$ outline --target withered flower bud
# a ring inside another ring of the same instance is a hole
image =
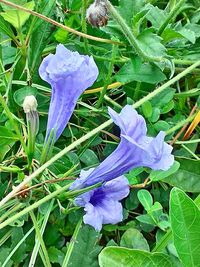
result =
[[[37,109],[37,101],[34,95],[29,95],[31,96],[26,96],[23,103],[23,108],[25,113],[28,113],[32,111],[36,111]]]
[[[34,95],[29,95],[31,96],[26,96],[23,103],[23,107],[24,111],[26,114],[26,118],[28,126],[30,127],[31,135],[34,136],[37,134],[39,126],[39,118],[37,110],[37,101]]]
[[[95,0],[93,4],[92,3],[88,9],[87,10],[86,17],[87,21],[93,26],[96,27],[102,27],[106,25],[108,21],[108,11],[107,9],[106,0]]]

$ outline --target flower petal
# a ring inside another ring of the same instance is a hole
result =
[[[76,188],[82,188],[82,186],[86,180],[88,176],[92,173],[95,168],[90,168],[89,170],[85,171],[86,170],[81,170],[79,177],[74,181],[70,187],[70,190],[72,190]]]
[[[115,123],[121,127],[121,140],[119,144],[112,154],[111,154],[96,168],[88,175],[88,177],[81,181],[76,182],[70,187],[74,189],[78,184],[78,188],[81,188],[93,185],[99,182],[107,182],[116,178],[126,173],[132,169],[138,167],[142,167],[142,166],[151,168],[155,170],[166,170],[170,168],[174,161],[173,155],[171,155],[172,147],[164,142],[164,132],[159,133],[156,138],[146,136],[146,125],[144,119],[133,110],[131,106],[127,105],[122,110],[120,114],[118,114],[109,108],[109,112]]]
[[[173,147],[164,142],[165,133],[161,131],[157,136],[157,137],[153,139],[149,146],[149,152],[154,160],[154,162],[149,167],[155,170],[168,170],[170,166],[172,166],[174,162],[174,156],[171,154]]]
[[[39,69],[39,73],[42,79],[46,81],[51,85],[52,89],[52,93],[50,105],[48,118],[46,138],[45,137],[46,143],[52,129],[54,129],[56,133],[56,139],[55,141],[59,138],[67,124],[74,110],[76,103],[82,92],[93,84],[96,79],[98,75],[98,69],[92,57],[81,55],[77,52],[73,52],[69,50],[62,45],[58,45],[56,49],[55,55],[49,54],[43,61]]]
[[[108,112],[115,124],[119,126],[121,130],[121,134],[127,135],[129,136],[135,140],[139,140],[141,136],[146,135],[147,130],[146,125],[146,123],[143,117],[136,112],[131,105],[126,105],[121,111],[119,114],[110,108],[108,108]]]
[[[125,176],[121,176],[117,178],[105,183],[102,187],[102,189],[105,193],[107,198],[112,198],[113,200],[117,200],[117,201],[122,199],[128,196],[130,189],[128,181],[126,177]]]
[[[100,212],[99,214],[98,208],[97,210],[92,204],[88,203],[85,207],[84,209],[86,212],[87,213],[83,216],[83,220],[85,224],[88,224],[95,228],[96,231],[100,231],[102,228],[103,220],[103,216]]]
[[[123,219],[123,215],[122,206],[120,202],[116,201],[111,198],[105,198],[101,203],[100,205],[95,207],[96,210],[97,208],[99,215],[100,213],[103,219],[102,222],[104,224],[115,224],[122,221]]]

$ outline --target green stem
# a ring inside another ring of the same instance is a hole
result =
[[[192,139],[194,140],[184,141],[176,141],[175,144],[190,144],[199,143],[200,141],[200,139]]]
[[[97,100],[96,108],[99,108],[100,107],[102,103],[107,90],[107,88],[110,83],[111,77],[113,70],[113,69],[115,58],[117,47],[118,46],[113,45],[112,48],[111,62],[109,63],[109,67],[107,76],[106,77],[104,86],[100,94],[100,97],[98,101]]]
[[[45,212],[45,216],[41,219],[43,220],[42,225],[40,231],[40,232],[43,237],[43,234],[45,230],[48,220],[50,213],[51,213],[54,202],[54,200],[52,200],[49,205],[46,214]],[[31,258],[29,264],[30,267],[35,266],[35,263],[37,256],[40,246],[40,240],[38,239],[37,238],[32,252]],[[40,221],[39,222],[40,224]]]
[[[10,209],[0,217],[0,222],[1,222],[11,214],[14,212],[15,212],[23,206],[24,206],[24,203],[19,203],[17,204],[13,207]]]
[[[197,114],[193,114],[193,115],[189,117],[184,120],[181,121],[176,125],[170,129],[166,131],[166,135],[168,135],[176,131],[186,124],[187,123],[193,120],[196,115]]]
[[[82,10],[81,14],[82,12],[81,16],[82,32],[86,34],[87,34],[87,28],[86,17],[87,1],[88,0],[82,0]],[[89,54],[89,50],[88,41],[85,37],[84,39],[84,43],[85,51],[88,55]]]
[[[164,30],[172,19],[175,17],[185,1],[186,0],[180,0],[174,7],[169,14],[166,19],[160,27],[157,34],[160,35],[162,34]]]
[[[46,247],[39,229],[37,221],[35,216],[33,212],[34,211],[30,211],[30,215],[34,226],[37,238],[41,246],[46,262],[46,266],[51,267],[51,265],[48,254]],[[35,265],[30,265],[29,263],[29,266],[33,266]]]
[[[176,5],[176,0],[170,0],[169,3],[169,7],[170,11],[172,11]]]
[[[184,144],[180,145],[196,159],[199,160],[200,160],[200,158],[194,153],[186,146]]]
[[[62,267],[67,267],[69,262],[70,257],[74,247],[79,231],[81,228],[82,222],[82,218],[81,218],[76,226],[75,230],[71,239],[70,243],[68,247],[67,252],[65,256],[64,260],[62,264]]]
[[[58,195],[70,188],[71,183],[69,184],[68,184],[63,187],[62,187],[51,193],[45,197],[36,202],[19,212],[13,216],[9,218],[0,224],[0,229],[1,229],[8,225],[22,216],[37,208],[44,203],[55,197],[58,197]],[[76,196],[98,187],[102,184],[100,183],[97,184],[83,189],[82,189],[74,191],[69,191],[65,193],[64,199],[67,199],[72,198]],[[63,196],[62,197],[63,199]]]
[[[7,264],[11,258],[18,249],[30,234],[33,232],[34,228],[33,226],[23,237],[16,245],[9,254],[5,260],[2,266],[3,267],[9,266]]]
[[[111,104],[119,110],[123,109],[122,108],[122,106],[106,95],[104,95],[104,99],[109,103]]]
[[[138,99],[139,94],[141,87],[141,82],[137,82],[136,85],[134,92],[134,96],[133,99],[136,100]]]
[[[10,237],[12,233],[13,229],[10,230],[5,233],[5,235],[3,235],[0,239],[0,246],[2,246]]]
[[[138,55],[146,61],[153,62],[160,62],[165,60],[161,57],[156,57],[147,55],[140,47],[140,45],[137,40],[129,26],[128,26],[123,18],[118,12],[112,4],[108,1],[107,2],[107,6],[108,10],[113,17],[120,26],[125,36],[129,42],[132,47],[133,45],[133,47]]]
[[[105,122],[77,140],[61,151],[44,164],[29,176],[26,177],[22,183],[21,183],[17,186],[5,197],[0,201],[0,207],[1,207],[9,200],[19,191],[28,183],[34,178],[36,177],[52,164],[67,153],[81,144],[90,138],[104,129],[110,125],[111,125],[112,121],[111,119],[110,119]],[[200,61],[198,61],[192,65],[184,70],[182,73],[180,73],[172,79],[167,82],[153,91],[143,98],[138,101],[134,104],[133,103],[133,108],[137,108],[147,101],[151,100],[151,99],[176,82],[192,71],[194,69],[200,65]]]
[[[200,6],[200,1],[198,0],[193,0],[194,3],[197,8],[199,8]]]

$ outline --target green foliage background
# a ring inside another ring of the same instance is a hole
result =
[[[33,173],[33,179],[28,180],[30,189],[25,197],[17,195],[0,208],[0,266],[34,266],[109,267],[113,266],[126,267],[178,266],[196,267],[200,266],[200,196],[200,161],[199,152],[200,130],[198,125],[188,140],[183,140],[184,131],[180,132],[182,128],[193,120],[199,109],[200,99],[200,0],[113,0],[109,9],[109,20],[107,26],[95,28],[86,22],[85,16],[87,7],[94,1],[81,0],[46,0],[40,1],[10,0],[10,2],[38,13],[33,14],[23,11],[20,7],[14,8],[0,0],[0,163],[0,199],[4,198],[12,189]],[[146,168],[137,168],[126,174],[131,186],[131,193],[123,202],[125,220],[117,225],[105,225],[99,234],[91,227],[82,223],[83,210],[73,206],[73,198],[82,191],[72,194],[67,191],[70,177],[78,177],[80,170],[96,166],[115,149],[118,143],[117,129],[108,121],[107,107],[110,106],[118,111],[127,104],[131,104],[146,119],[149,135],[154,136],[161,130],[166,132],[166,140],[174,146],[175,164],[167,171],[152,171]],[[50,53],[54,53],[57,43],[63,43],[68,49],[93,56],[100,73],[94,85],[81,96],[69,124],[55,145],[51,159],[43,166],[39,161],[44,141],[51,88],[39,78],[38,69],[43,57]],[[33,164],[29,169],[26,146],[27,130],[22,105],[24,97],[31,94],[37,98],[40,118],[40,125],[35,147]],[[80,32],[85,33],[85,37],[80,36]]]

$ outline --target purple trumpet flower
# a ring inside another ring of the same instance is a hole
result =
[[[102,224],[115,224],[122,221],[123,219],[122,205],[119,201],[128,196],[130,190],[129,186],[128,181],[123,175],[117,178],[105,183],[99,188],[92,190],[81,195],[75,199],[75,204],[79,206],[84,207],[86,213],[83,217],[84,224],[88,224],[95,228],[98,231],[100,231],[102,227]],[[93,168],[86,171],[81,171],[80,177],[84,179],[93,171]]]
[[[56,136],[54,142],[59,138],[67,124],[74,110],[77,100],[84,90],[91,86],[97,78],[98,74],[98,69],[92,57],[81,55],[77,52],[73,52],[64,47],[63,45],[59,44],[56,49],[55,55],[51,54],[44,58],[44,59],[40,66],[39,71],[40,77],[51,85],[52,89],[52,93],[48,116],[47,130],[46,135],[46,142],[48,138],[50,133],[54,128]]]
[[[130,105],[126,105],[119,114],[110,108],[109,109],[109,114],[113,120],[115,124],[119,126],[121,130],[121,140],[118,146],[113,153],[108,156],[105,160],[86,177],[80,177],[71,185],[71,189],[84,188],[95,184],[101,182],[109,181],[126,173],[132,169],[138,167],[148,167],[154,170],[168,170],[174,161],[174,157],[171,153],[173,147],[164,142],[165,132],[161,132],[154,138],[146,136],[147,131],[146,124],[144,118],[135,111]]]

